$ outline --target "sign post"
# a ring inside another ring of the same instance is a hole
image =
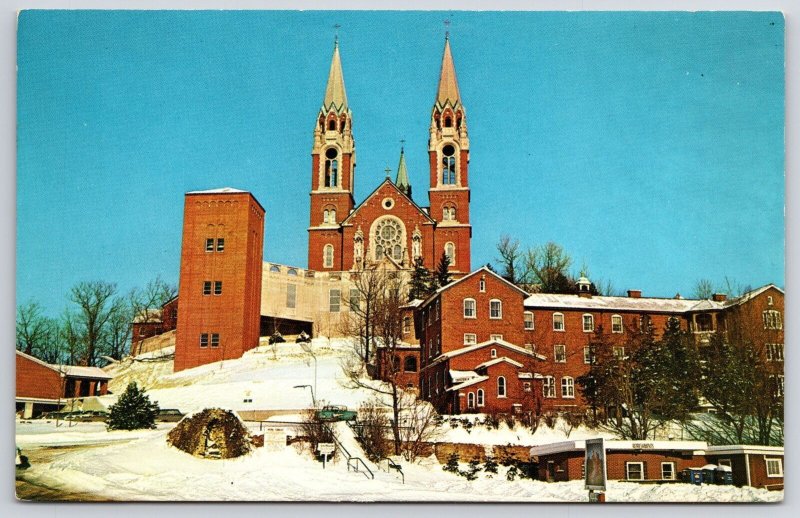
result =
[[[335,443],[318,443],[317,448],[317,453],[323,457],[323,468],[324,470],[326,465],[328,456],[334,453],[335,449]]]
[[[594,439],[587,439],[585,442],[585,488],[589,490],[589,501],[601,503],[605,502],[606,480],[607,476],[606,467],[606,455],[603,437]]]

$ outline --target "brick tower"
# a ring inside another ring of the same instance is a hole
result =
[[[308,256],[308,267],[313,270],[342,271],[342,242],[340,222],[349,215],[354,206],[353,192],[354,188],[355,148],[352,132],[352,114],[348,106],[338,46],[338,41],[335,45],[325,94],[315,127],[312,151],[311,192]]]
[[[244,352],[257,346],[260,328],[260,312],[264,219],[264,209],[250,193],[229,188],[190,192],[185,195],[184,221],[179,286],[180,310],[178,314],[174,372],[213,362],[240,357]]]
[[[451,256],[450,271],[459,276],[471,271],[470,256],[471,227],[469,217],[470,190],[468,181],[469,147],[465,110],[461,100],[449,40],[446,36],[438,88],[431,116],[429,145],[430,177],[430,215],[437,223],[434,237],[436,262],[444,251]]]

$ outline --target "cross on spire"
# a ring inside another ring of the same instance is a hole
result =
[[[341,29],[341,25],[337,23],[338,24],[334,24],[333,27],[335,30],[335,45],[338,45],[338,32],[340,27]]]
[[[404,144],[406,140],[401,138],[400,140],[401,146],[401,153],[403,152],[404,148]]]
[[[451,20],[448,18],[443,21],[443,22],[446,28],[445,35],[446,35],[446,39],[449,39],[449,27],[451,23]]]
[[[389,178],[391,171],[391,169],[387,166],[384,171],[385,171],[386,178]]]

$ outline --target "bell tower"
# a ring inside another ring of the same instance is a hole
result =
[[[461,101],[448,35],[446,36],[437,92],[431,115],[429,146],[430,180],[430,215],[437,223],[434,238],[434,264],[444,251],[451,258],[450,271],[456,274],[465,274],[471,270],[470,257],[471,226],[469,220],[469,205],[470,199],[468,167],[470,146],[467,129],[465,109]]]
[[[310,219],[308,253],[308,268],[320,271],[342,271],[342,244],[340,223],[354,207],[354,196],[355,146],[352,131],[352,114],[348,105],[337,38],[335,44],[325,94],[314,129],[312,151]]]

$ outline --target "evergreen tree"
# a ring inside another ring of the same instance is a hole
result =
[[[447,463],[441,468],[445,471],[453,473],[459,473],[459,456],[455,451],[449,455]]]
[[[484,464],[484,470],[488,473],[498,473],[498,464],[493,457],[487,457]]]
[[[431,287],[432,278],[431,277],[431,272],[424,266],[422,257],[417,257],[414,261],[414,269],[411,274],[409,290],[409,301],[416,299],[425,299],[432,292]]]
[[[150,429],[155,428],[155,419],[160,409],[157,403],[151,402],[144,390],[140,390],[135,382],[131,382],[115,404],[111,406],[106,425],[108,430],[119,430]]]
[[[437,288],[444,286],[450,283],[451,279],[449,269],[451,263],[450,259],[445,252],[443,252],[436,269],[435,276],[435,283]]]

